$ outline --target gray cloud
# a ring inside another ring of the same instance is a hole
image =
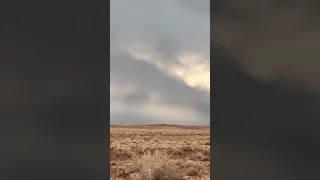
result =
[[[161,1],[153,0],[139,0],[135,1],[125,0],[111,0],[110,30],[111,42],[111,64],[110,68],[111,74],[111,123],[120,123],[122,122],[134,124],[165,123],[202,124],[209,124],[210,111],[210,94],[208,90],[204,90],[196,87],[201,85],[196,82],[198,78],[209,84],[209,78],[204,75],[209,69],[210,27],[208,1],[199,1],[196,5],[191,1],[186,2],[177,0],[165,0]],[[192,71],[200,66],[204,66],[204,70],[197,70],[198,75]]]
[[[200,52],[209,54],[210,32],[210,27],[209,16],[202,17],[190,11],[182,6],[180,2],[176,0],[172,1],[166,0],[162,1],[148,0],[141,0],[135,1],[123,0],[119,1],[111,0],[111,13],[110,17],[111,25],[111,39],[117,39],[117,44],[125,45],[134,41],[146,42],[156,52],[166,58],[174,56],[174,54],[184,50],[200,51]],[[172,58],[166,59],[174,62]]]
[[[191,104],[194,102],[208,102],[210,101],[208,93],[186,85],[185,83],[180,80],[176,79],[165,74],[151,64],[147,62],[134,59],[131,55],[125,54],[115,55],[111,54],[111,61],[110,65],[111,69],[111,73],[117,74],[122,77],[126,79],[127,83],[130,83],[139,87],[143,87],[144,90],[151,92],[157,92],[161,94],[165,101],[175,104]]]
[[[192,0],[180,0],[180,4],[181,6],[190,10],[194,12],[204,16],[208,16],[210,13],[210,0],[200,0],[196,1]]]
[[[153,93],[158,94],[160,98],[158,103],[164,103],[168,106],[177,106],[191,108],[196,110],[204,116],[210,115],[209,108],[210,110],[210,98],[209,93],[200,89],[193,88],[185,84],[182,80],[176,79],[162,72],[153,65],[145,61],[138,60],[128,54],[111,54],[110,71],[111,69],[111,78],[117,75],[118,80],[131,86],[134,86],[137,91],[130,92],[125,94],[125,96],[122,100],[126,103],[131,104],[137,104],[142,103],[148,101],[148,94]],[[203,123],[209,119],[205,119],[203,120],[198,120]]]

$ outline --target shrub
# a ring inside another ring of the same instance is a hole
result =
[[[132,164],[138,173],[141,179],[142,180],[181,180],[182,178],[181,174],[179,173],[178,166],[170,162],[170,158],[165,152],[159,151],[155,151],[153,155],[152,153],[151,155],[150,151],[145,154],[141,156],[135,155],[132,159]]]

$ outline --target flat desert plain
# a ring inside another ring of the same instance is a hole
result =
[[[193,180],[197,179],[210,180],[210,128],[207,126],[191,126],[169,125],[150,125],[146,126],[126,125],[110,125],[110,175],[111,179],[154,180],[174,180],[189,179]]]

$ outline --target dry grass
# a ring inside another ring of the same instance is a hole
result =
[[[150,151],[142,156],[137,155],[132,158],[132,165],[135,170],[134,172],[138,172],[138,176],[143,180],[180,180],[182,179],[182,175],[180,173],[177,165],[171,162],[170,163],[170,158],[165,152],[156,150],[154,154],[153,155]]]
[[[111,179],[129,179],[152,180],[169,180],[192,179],[209,179],[210,175],[210,132],[209,128],[193,128],[189,129],[180,127],[161,126],[145,127],[130,126],[124,127],[119,126],[117,127],[111,127],[110,132],[111,130],[110,168]]]

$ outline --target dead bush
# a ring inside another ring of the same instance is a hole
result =
[[[130,147],[133,149],[134,153],[141,155],[144,154],[145,150],[142,146],[137,145]]]
[[[152,155],[150,151],[147,152],[147,153],[141,156],[137,155],[133,156],[132,161],[133,168],[137,169],[139,175],[141,180],[180,180],[183,178],[182,177],[178,169],[177,165],[170,162],[170,158],[165,152],[161,151],[157,151]]]

